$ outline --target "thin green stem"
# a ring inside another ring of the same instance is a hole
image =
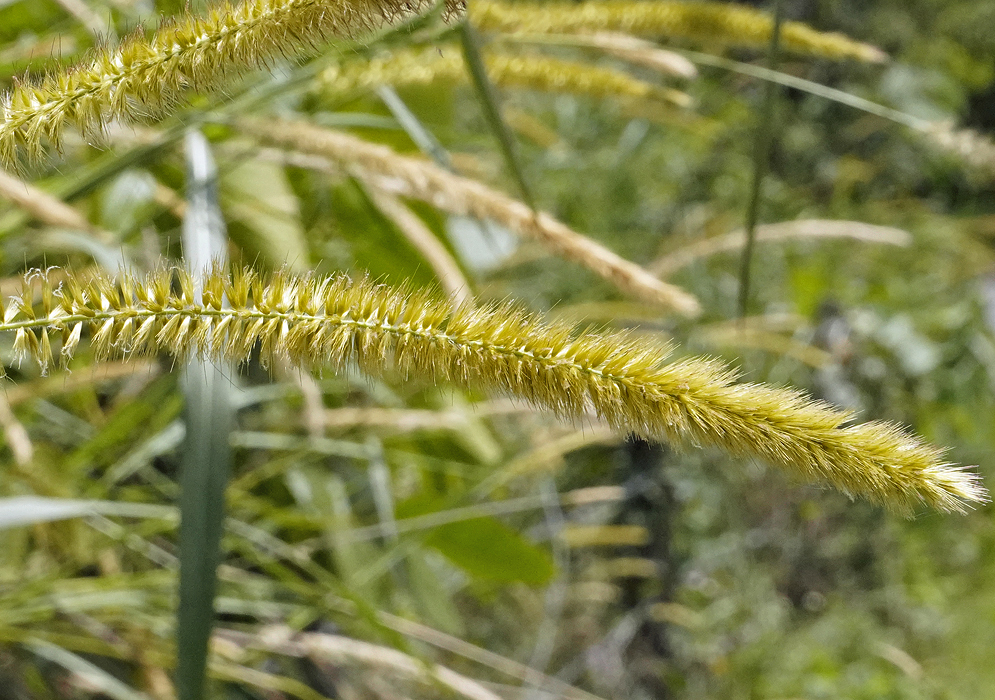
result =
[[[929,121],[859,96],[784,72],[720,56],[667,45],[667,50],[680,54],[696,64],[725,70],[794,89],[871,114],[921,132],[927,132],[933,124]],[[591,39],[582,35],[556,34],[522,34],[499,35],[496,40],[504,43],[599,48]]]
[[[696,51],[677,48],[669,48],[695,63],[734,72],[808,93],[885,119],[918,131],[927,131],[931,125],[929,121],[841,90],[793,75],[769,68]]]
[[[776,93],[775,83],[769,81],[764,84],[764,91],[755,145],[753,175],[745,223],[746,241],[741,261],[738,308],[740,318],[747,316],[750,293],[751,270],[762,191],[763,182],[768,170],[774,131],[773,122]],[[781,30],[783,23],[783,15],[782,0],[775,0],[774,22],[768,56],[768,69],[772,71],[776,68],[779,59]]]
[[[480,38],[467,18],[460,26],[460,36],[466,65],[490,126],[497,137],[504,157],[519,188],[523,200],[533,211],[537,210],[530,186],[529,188],[519,157],[515,141],[501,113],[500,102],[497,92],[489,78],[480,51]]]

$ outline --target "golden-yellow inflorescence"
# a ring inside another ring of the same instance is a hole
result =
[[[390,373],[511,394],[565,417],[578,417],[591,409],[616,429],[687,444],[719,446],[732,454],[759,457],[804,478],[826,482],[847,493],[907,511],[921,503],[945,511],[959,511],[988,499],[974,473],[943,462],[942,452],[893,425],[878,422],[849,425],[849,415],[793,391],[756,384],[738,384],[730,369],[710,359],[685,359],[667,363],[668,350],[622,333],[573,335],[571,326],[547,323],[515,307],[459,305],[422,293],[342,277],[294,276],[282,271],[264,278],[242,268],[231,274],[218,267],[205,274],[199,294],[189,273],[165,268],[141,277],[127,272],[114,279],[100,274],[84,281],[70,274],[57,289],[43,280],[41,308],[34,310],[30,285],[7,305],[0,331],[15,332],[15,352],[49,367],[57,356],[71,358],[87,326],[96,358],[169,353],[181,359],[195,353],[216,361],[244,361],[258,345],[264,363],[281,357],[301,367],[335,369],[354,363],[371,375]]]
[[[474,0],[469,9],[470,17],[480,29],[512,33],[583,33],[605,31],[616,31],[643,37],[666,37],[690,40],[699,43],[766,48],[769,44],[773,27],[772,16],[755,9],[730,3],[662,0],[589,0],[579,3],[561,1],[526,3],[497,0]],[[871,62],[882,62],[888,57],[879,49],[837,33],[820,32],[802,23],[790,21],[782,25],[781,44],[787,51],[833,59],[852,59]]]
[[[67,124],[87,133],[99,132],[108,120],[138,121],[163,115],[180,100],[185,92],[208,90],[230,83],[234,76],[278,58],[314,53],[315,46],[333,37],[352,37],[432,6],[433,0],[246,0],[237,4],[223,2],[203,16],[184,15],[165,24],[149,39],[139,31],[117,47],[100,50],[89,62],[50,74],[37,83],[20,83],[0,99],[0,165],[17,165],[21,155],[38,159],[46,143],[58,149]],[[446,0],[451,13],[462,11],[463,0]]]
[[[89,135],[101,131],[109,120],[140,121],[163,116],[190,91],[211,91],[230,83],[233,77],[281,57],[299,57],[316,51],[315,47],[333,37],[351,37],[431,7],[435,0],[244,0],[237,4],[225,1],[203,16],[183,15],[164,24],[150,39],[140,30],[118,46],[99,50],[91,60],[64,70],[54,71],[38,82],[21,82],[0,98],[0,166],[17,166],[24,157],[38,159],[47,144],[59,150],[66,126],[72,126]],[[485,29],[524,33],[623,31],[639,35],[663,35],[730,44],[764,44],[771,34],[771,18],[754,10],[716,3],[635,2],[616,0],[580,3],[506,4],[489,0],[477,0],[470,14]],[[637,94],[685,103],[684,94],[662,88],[646,89],[646,83],[604,69],[539,57],[505,57],[491,58],[490,68],[500,80],[545,90],[572,89],[603,94]],[[884,59],[880,51],[842,36],[818,32],[800,23],[785,23],[783,44],[790,50],[836,58]],[[456,19],[465,12],[465,0],[443,0],[448,18]]]
[[[598,98],[612,97],[659,100],[687,107],[691,100],[686,93],[635,78],[624,71],[532,53],[518,54],[489,52],[483,55],[489,78],[497,85],[541,91],[583,94]],[[366,61],[333,66],[322,73],[321,80],[324,90],[336,93],[349,93],[385,85],[400,86],[462,81],[470,79],[458,46],[419,49],[404,49]]]

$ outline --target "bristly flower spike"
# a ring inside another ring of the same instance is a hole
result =
[[[46,142],[58,150],[66,125],[73,125],[85,134],[99,133],[109,120],[119,119],[133,123],[164,115],[181,100],[184,92],[213,90],[230,82],[233,77],[280,57],[298,57],[315,52],[315,48],[332,37],[351,37],[431,7],[433,0],[245,0],[238,4],[223,2],[201,17],[187,15],[167,21],[149,40],[140,29],[118,47],[100,50],[89,62],[50,74],[38,83],[21,82],[0,99],[0,166],[17,166],[21,153],[38,160]],[[465,0],[445,0],[449,14],[461,14]]]
[[[579,417],[591,409],[616,429],[685,444],[718,446],[732,454],[761,458],[805,479],[826,482],[847,493],[908,512],[919,503],[944,511],[961,511],[988,498],[974,473],[944,462],[942,452],[896,426],[878,422],[849,425],[850,415],[792,391],[758,384],[737,384],[731,370],[716,361],[690,358],[668,363],[668,350],[622,332],[574,336],[569,326],[545,323],[533,315],[508,305],[470,306],[348,277],[294,276],[283,270],[264,278],[242,268],[230,274],[217,265],[204,277],[203,292],[197,293],[187,272],[163,268],[141,277],[125,271],[117,280],[99,274],[82,282],[70,275],[62,288],[52,291],[49,311],[36,315],[27,293],[10,300],[0,331],[15,332],[15,350],[46,365],[52,361],[48,332],[67,337],[58,352],[64,360],[72,355],[86,325],[96,359],[168,352],[181,359],[195,353],[219,362],[244,361],[258,344],[264,364],[281,358],[302,367],[339,369],[354,363],[371,376],[391,373],[510,394],[566,417]]]
[[[550,92],[585,94],[597,98],[615,97],[646,100],[658,100],[684,107],[690,106],[691,98],[686,93],[637,79],[625,72],[585,63],[536,54],[509,53],[489,51],[483,56],[489,78],[499,86]],[[340,94],[387,85],[398,86],[460,81],[469,78],[462,56],[456,47],[433,47],[425,49],[410,49],[397,51],[371,60],[342,65],[333,65],[323,72],[320,79],[325,91]]]
[[[677,0],[588,0],[584,2],[508,2],[501,0],[474,0],[469,9],[471,19],[481,30],[514,33],[586,33],[614,31],[650,38],[668,37],[712,44],[763,48],[769,44],[773,25],[772,16],[755,9],[732,3]],[[878,48],[854,40],[841,34],[820,32],[800,22],[785,22],[782,28],[782,42],[785,49],[796,53],[834,59],[850,59],[879,63],[887,60],[887,55]]]

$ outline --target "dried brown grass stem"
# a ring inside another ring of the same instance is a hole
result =
[[[694,297],[678,287],[662,282],[638,265],[622,258],[599,243],[574,231],[548,214],[534,211],[525,204],[476,181],[453,174],[429,162],[401,155],[386,146],[368,142],[347,134],[303,123],[272,119],[246,119],[238,120],[239,128],[263,142],[329,158],[351,174],[381,190],[427,202],[449,213],[494,221],[519,234],[537,240],[554,253],[585,267],[630,295],[689,316],[698,315],[700,306]]]
[[[758,226],[756,232],[756,242],[778,242],[790,240],[847,238],[862,242],[907,247],[912,239],[909,233],[900,229],[852,221],[808,219],[810,220],[797,220]],[[726,234],[701,239],[664,255],[649,265],[650,271],[662,277],[666,277],[704,258],[720,253],[740,250],[746,243],[746,231],[738,230]]]

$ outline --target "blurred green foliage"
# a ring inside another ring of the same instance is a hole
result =
[[[995,698],[995,530],[990,506],[960,518],[927,513],[906,521],[835,493],[789,483],[780,473],[706,452],[679,453],[610,438],[489,398],[411,382],[343,376],[311,378],[251,365],[231,376],[238,415],[219,600],[219,627],[255,633],[267,625],[331,630],[389,645],[489,682],[501,697],[537,697],[528,688],[567,691],[472,660],[473,649],[448,637],[416,635],[385,613],[419,622],[606,698]],[[781,89],[777,97],[774,152],[763,190],[762,221],[824,218],[861,221],[905,229],[914,241],[906,247],[817,239],[761,244],[756,253],[749,337],[717,332],[736,313],[737,253],[701,258],[671,278],[703,301],[704,318],[683,322],[634,305],[588,324],[626,325],[735,362],[747,379],[800,386],[873,417],[905,422],[992,481],[995,452],[995,183],[909,129],[799,90]],[[601,62],[685,89],[696,102],[687,110],[524,90],[502,92],[528,180],[540,207],[640,264],[743,225],[762,85],[739,74],[702,65],[698,79],[681,81],[579,48],[546,48],[554,53]],[[130,517],[97,511],[88,516],[0,530],[0,699],[124,697],[101,677],[168,699],[176,565],[176,512]],[[4,433],[9,447],[22,425],[32,452],[28,461],[0,451],[0,495],[75,498],[130,504],[175,505],[183,396],[176,376],[158,363],[96,367],[81,352],[71,372],[43,378],[31,367],[11,370]],[[799,0],[784,2],[790,17],[882,47],[892,60],[881,67],[788,57],[781,69],[926,119],[995,130],[995,3],[975,0]],[[349,271],[393,282],[435,283],[434,272],[356,181],[278,161],[223,125],[207,127],[221,171],[221,200],[234,252],[262,265]],[[184,113],[138,136],[114,129],[97,149],[80,141],[31,180],[68,201],[107,234],[96,238],[30,221],[1,201],[0,273],[14,279],[27,267],[117,265],[123,256],[142,266],[179,253],[184,157],[172,134]],[[552,314],[580,313],[620,297],[607,283],[504,232],[453,221],[426,206],[412,207],[459,261],[480,298],[513,298]],[[216,698],[304,697],[291,680],[346,698],[394,698],[390,677],[221,647],[214,673]],[[400,97],[466,173],[515,191],[471,86],[450,84],[404,88]],[[0,1],[0,81],[78,57],[96,41],[58,2]],[[292,86],[270,100],[286,112],[367,125],[356,132],[413,151],[413,143],[373,92],[341,100]],[[182,2],[88,2],[119,33],[180,11]],[[649,543],[566,548],[565,528],[597,524],[647,527]],[[243,95],[287,81],[297,68],[283,64],[234,88],[216,107],[218,123]],[[97,664],[97,677],[70,668],[37,644],[47,642]],[[783,349],[797,346],[824,350],[818,367]],[[588,504],[581,496],[594,486],[621,487]],[[563,504],[538,497],[552,478]],[[407,687],[400,694],[440,695],[436,686]],[[755,63],[758,53],[738,50],[730,58]],[[0,356],[10,366],[10,338]]]

